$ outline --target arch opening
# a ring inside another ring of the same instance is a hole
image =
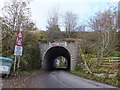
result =
[[[66,69],[68,65],[68,63],[66,59],[67,58],[62,57],[64,56],[60,56],[56,58],[54,62],[54,67],[57,69]]]
[[[45,55],[44,57],[43,64],[43,68],[46,70],[62,70],[60,69],[65,70],[70,70],[70,64],[71,66],[70,58],[71,60],[70,55],[70,54],[68,50],[65,48],[61,46],[57,46],[53,47],[49,49],[48,50]],[[59,59],[64,59],[65,62],[63,63],[66,64],[62,67],[57,67],[56,63],[57,65],[57,60]]]

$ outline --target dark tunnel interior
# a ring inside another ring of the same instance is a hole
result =
[[[56,69],[58,68],[54,67],[54,63],[56,58],[62,56],[67,60],[67,67],[63,70],[70,70],[70,62],[71,64],[70,59],[70,55],[69,51],[65,48],[60,46],[57,46],[50,48],[46,53],[44,57],[44,65],[46,70],[58,70]],[[59,67],[59,69],[60,69],[60,68]]]

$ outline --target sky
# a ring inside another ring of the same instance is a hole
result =
[[[56,8],[57,8],[59,13],[60,13],[60,22],[62,22],[62,20],[61,16],[62,16],[66,13],[64,12],[70,11],[77,15],[78,15],[79,19],[78,18],[78,23],[82,23],[82,24],[89,20],[90,18],[90,17],[94,16],[97,11],[102,11],[106,9],[110,5],[117,3],[120,0],[32,0],[29,6],[31,9],[31,19],[35,22],[37,27],[41,30],[46,30],[47,22],[48,16],[49,18],[49,14],[48,12],[53,9]],[[0,8],[3,7],[4,3],[4,1],[8,1],[6,0],[0,0]],[[59,25],[61,25],[61,29],[64,29],[62,24]],[[1,16],[1,11],[0,14]]]

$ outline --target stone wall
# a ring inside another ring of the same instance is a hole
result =
[[[73,70],[75,69],[75,66],[77,58],[77,51],[78,49],[77,48],[78,46],[76,42],[69,42],[71,43],[65,42],[59,42],[49,43],[51,42],[47,43],[43,43],[39,42],[39,45],[40,51],[42,55],[42,63],[43,65],[44,56],[47,51],[51,48],[56,46],[60,46],[65,48],[69,51],[71,58],[71,68],[70,66],[71,70]]]

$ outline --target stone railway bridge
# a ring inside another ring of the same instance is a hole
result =
[[[52,43],[48,42],[50,43],[45,43],[39,42],[39,46],[42,58],[42,69],[47,70],[55,70],[56,68],[54,67],[54,63],[56,58],[62,56],[67,60],[67,68],[65,69],[70,70],[74,70],[75,68],[77,57],[78,47],[78,43],[76,42],[69,42],[71,43],[65,42],[54,42]]]

